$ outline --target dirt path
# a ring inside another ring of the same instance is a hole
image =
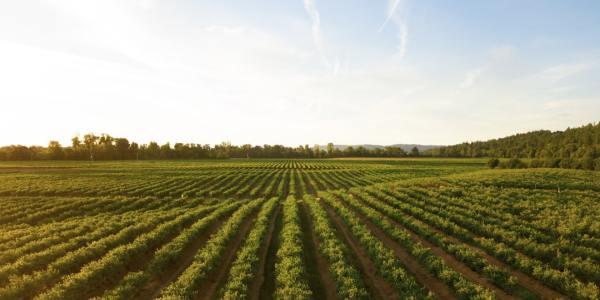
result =
[[[417,258],[413,257],[407,250],[391,238],[382,230],[378,226],[373,223],[361,213],[355,210],[346,203],[341,202],[345,207],[353,211],[368,228],[372,232],[374,236],[381,240],[385,245],[387,247],[392,250],[401,261],[409,273],[413,275],[419,283],[435,294],[438,299],[457,299],[453,291],[443,282],[432,274],[423,266],[418,262]]]
[[[218,265],[218,266],[208,273],[206,277],[198,289],[198,293],[195,299],[213,299],[217,298],[220,289],[226,279],[232,264],[235,259],[237,251],[240,247],[250,231],[258,213],[256,210],[246,218],[241,225],[235,238],[230,242],[222,256]]]
[[[353,236],[345,223],[335,212],[330,206],[321,201],[319,201],[326,211],[334,226],[335,226],[341,240],[352,250],[353,254],[350,260],[355,262],[364,280],[368,290],[375,299],[400,299],[399,295],[390,284],[376,273],[376,268],[373,262],[369,259],[368,255]]]
[[[497,298],[502,300],[511,299],[516,299],[516,298],[492,283],[486,278],[480,274],[472,270],[465,264],[446,252],[441,248],[428,241],[417,234],[386,215],[386,220],[402,230],[407,232],[412,240],[420,243],[424,246],[430,249],[431,253],[443,259],[447,265],[473,282],[478,284],[491,290],[496,294]],[[368,204],[361,202],[363,205],[368,206]],[[354,199],[358,199],[355,196]]]
[[[221,226],[225,222],[225,218],[222,218],[207,228],[205,230],[191,245],[187,247],[175,264],[169,268],[164,270],[162,274],[161,274],[144,286],[138,296],[142,299],[153,299],[158,297],[161,291],[178,277],[192,262],[195,255],[199,250],[200,248],[204,246],[206,242]]]
[[[265,262],[263,273],[267,275],[264,277],[259,289],[259,299],[263,300],[268,299],[272,299],[275,289],[275,275],[276,253],[280,242],[280,238],[279,236],[282,229],[282,213],[280,213],[274,218],[275,224],[271,237],[271,241],[268,247]]]
[[[309,283],[315,299],[337,299],[336,289],[336,285],[329,271],[329,265],[324,257],[318,251],[319,243],[313,227],[312,220],[305,201],[300,201],[300,215],[303,232],[303,242],[305,246],[305,265],[307,268]]]
[[[279,204],[272,216],[264,243],[260,250],[259,255],[260,259],[258,263],[257,269],[257,273],[253,282],[249,285],[248,295],[249,299],[254,300],[259,300],[261,292],[261,288],[265,281],[268,273],[266,269],[267,263],[267,256],[269,253],[269,249],[274,241],[274,235],[277,221],[281,212],[281,204]]]

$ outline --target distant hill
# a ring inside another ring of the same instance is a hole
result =
[[[417,147],[420,152],[431,150],[436,148],[445,147],[441,145],[431,145],[409,144],[396,144],[384,146],[385,145],[362,144],[358,144],[356,145],[334,145],[335,148],[342,151],[349,147],[357,148],[361,146],[368,150],[383,149],[388,146],[395,147],[401,147],[404,151],[409,152],[413,147]],[[323,149],[326,149],[326,145],[319,146]]]
[[[466,142],[461,144],[436,148],[428,151],[423,154],[436,156],[459,157],[488,157],[511,158],[568,159],[583,159],[592,160],[600,157],[600,122],[596,124],[590,124],[575,128],[568,128],[563,131],[557,131],[541,130],[513,135],[506,137],[484,141]]]

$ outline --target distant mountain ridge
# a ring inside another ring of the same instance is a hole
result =
[[[431,145],[409,144],[405,144],[381,145],[368,144],[346,145],[338,145],[334,144],[334,148],[342,151],[349,147],[353,147],[355,149],[361,146],[368,150],[383,149],[390,146],[393,147],[399,147],[408,152],[413,148],[416,147],[420,152],[438,148],[446,146],[442,145]],[[320,145],[321,149],[326,149],[327,145]]]

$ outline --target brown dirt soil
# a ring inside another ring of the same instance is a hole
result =
[[[147,262],[151,260],[154,255],[155,251],[161,247],[175,238],[180,232],[174,232],[168,236],[165,240],[165,242],[160,244],[155,247],[149,249],[143,254],[134,258],[133,260],[127,263],[126,267],[126,271],[122,272],[118,272],[114,274],[110,278],[108,277],[103,278],[102,281],[95,285],[95,289],[91,292],[84,296],[84,298],[92,298],[101,296],[105,291],[114,288],[127,273],[142,270],[147,263]],[[197,218],[201,218],[205,217],[209,213],[205,212],[197,216]],[[191,221],[185,228],[187,228],[193,224]]]
[[[313,187],[311,183],[308,180],[307,176],[309,176],[305,173],[303,171],[300,175],[301,180],[303,180],[307,189],[307,192],[312,195],[316,195],[315,187]]]
[[[217,298],[220,287],[224,284],[232,264],[235,259],[237,251],[240,247],[251,229],[258,212],[256,211],[246,218],[241,225],[237,235],[229,244],[220,260],[219,266],[210,272],[198,289],[198,293],[196,299],[213,299]]]
[[[68,274],[65,274],[57,278],[45,283],[43,290],[35,292],[35,294],[42,293],[51,289],[64,280],[66,276],[79,273],[83,267],[91,261],[87,261],[74,270]],[[93,295],[98,296],[102,294],[105,290],[109,289],[109,283],[102,282],[97,285],[97,290],[95,290]],[[131,242],[137,237],[136,236],[123,243],[117,245],[108,249],[102,254],[95,259],[97,259],[116,248]],[[145,230],[141,233],[138,236],[145,233],[151,231],[155,227]],[[94,296],[90,296],[86,298],[91,298]]]
[[[326,259],[319,252],[319,242],[313,227],[312,220],[305,201],[300,201],[300,216],[301,216],[305,248],[307,272],[309,277],[309,283],[313,292],[315,299],[337,299],[336,288],[335,282],[331,276],[329,270],[329,265]]]
[[[306,172],[308,178],[309,176],[315,184],[317,186],[313,186],[315,193],[318,191],[324,190],[328,190],[330,187],[328,183],[317,178],[317,177],[314,173],[310,173]]]
[[[278,217],[281,211],[281,206],[279,203],[272,216],[264,243],[260,250],[259,255],[260,259],[258,263],[257,269],[257,273],[254,281],[250,284],[248,292],[248,297],[252,300],[256,300],[260,298],[261,288],[265,281],[267,272],[266,271],[267,259],[268,251],[270,247],[273,242],[275,229]]]
[[[202,246],[204,246],[206,242],[221,226],[225,222],[225,218],[221,218],[216,222],[207,228],[206,228],[204,233],[190,245],[185,250],[182,254],[180,259],[177,260],[176,264],[167,269],[159,276],[144,286],[138,296],[142,299],[153,299],[159,296],[160,292],[173,281],[192,263],[194,256]]]
[[[428,241],[420,236],[389,217],[387,215],[385,219],[397,227],[407,232],[413,241],[421,243],[424,246],[430,249],[431,253],[443,259],[447,265],[464,276],[471,281],[480,285],[493,291],[499,299],[515,299],[515,297],[502,290],[480,274],[472,270],[466,265],[451,255],[447,253],[441,248]],[[367,206],[369,205],[364,203],[362,204]]]
[[[341,240],[349,247],[353,253],[351,260],[356,261],[356,265],[361,273],[362,276],[369,291],[375,299],[400,299],[399,295],[390,284],[376,273],[376,268],[373,262],[369,259],[368,255],[353,236],[346,224],[335,212],[331,207],[322,201],[318,202],[323,206],[337,231]]]
[[[414,276],[418,282],[425,286],[430,291],[435,294],[438,299],[458,299],[453,292],[447,285],[432,274],[423,266],[419,263],[417,259],[410,254],[407,250],[392,239],[376,225],[369,220],[361,213],[355,210],[347,204],[342,202],[348,209],[352,210],[369,229],[373,234],[385,244],[385,246],[392,250],[405,266],[408,272]]]
[[[470,244],[464,243],[468,247],[482,255],[489,263],[497,266],[507,271],[511,275],[518,279],[518,284],[545,299],[567,299],[568,297],[553,289],[543,284],[535,279],[524,273],[513,268],[507,264],[494,257],[490,255],[482,249],[476,246]],[[453,236],[447,236],[448,239],[455,242],[460,243],[461,241]]]
[[[270,177],[268,179],[263,182],[258,190],[257,194],[254,196],[262,196],[266,198],[268,198],[267,195],[263,195],[264,193],[271,181],[276,180],[277,173],[270,175]]]
[[[271,240],[267,250],[265,262],[264,267],[264,274],[269,274],[264,277],[259,289],[258,299],[272,299],[275,288],[275,274],[276,254],[280,241],[279,236],[282,229],[282,213],[279,213],[274,220],[275,226],[274,224],[273,232],[271,236]]]
[[[462,243],[483,256],[489,263],[497,266],[505,270],[518,279],[518,284],[545,299],[566,299],[568,297],[553,289],[545,285],[526,274],[513,268],[512,267],[489,254],[477,246],[463,242],[459,239],[442,231],[442,230],[434,226],[430,225],[425,221],[420,220],[431,229],[445,236],[450,240],[457,243]],[[473,238],[478,236],[473,234]]]

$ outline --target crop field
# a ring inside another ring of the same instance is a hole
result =
[[[594,171],[559,169],[488,170],[483,159],[406,159],[232,160],[202,161],[46,162],[0,162],[0,299],[418,299],[600,299],[600,176]]]

